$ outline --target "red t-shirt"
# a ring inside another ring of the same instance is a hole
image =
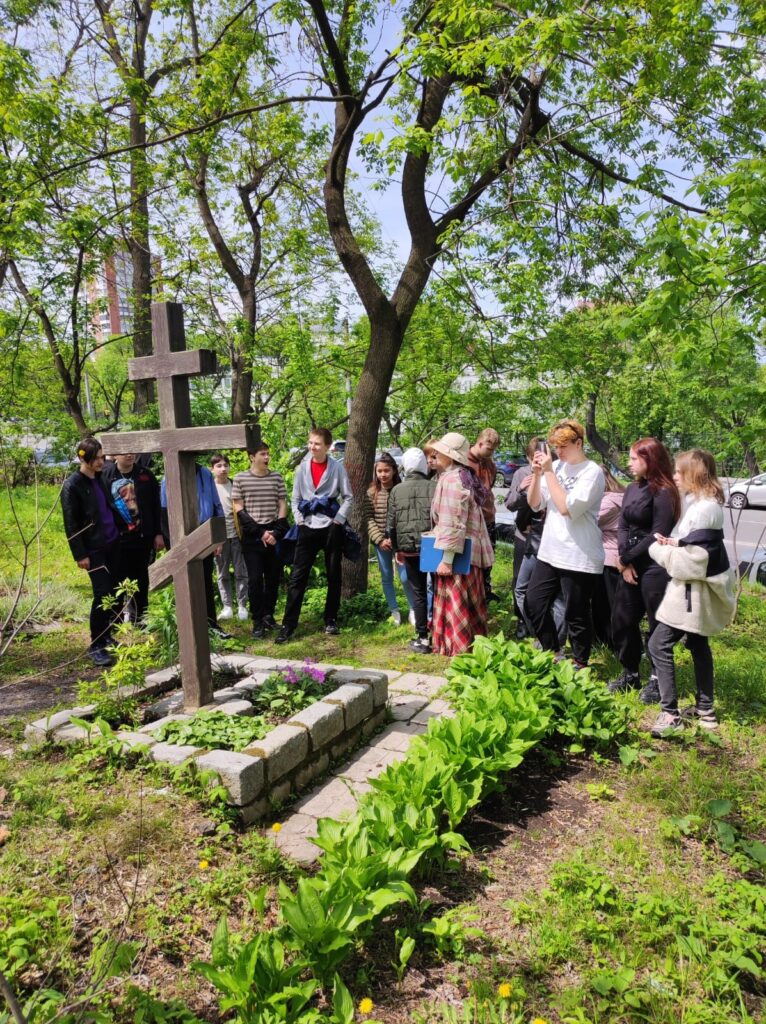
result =
[[[327,468],[328,461],[326,460],[320,464],[312,459],[310,465],[313,483],[315,488],[317,488]]]

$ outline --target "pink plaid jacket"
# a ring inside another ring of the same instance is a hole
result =
[[[458,466],[454,466],[439,477],[431,508],[431,517],[434,528],[435,546],[441,550],[462,552],[467,538],[473,541],[471,564],[481,568],[490,567],[494,561],[494,554],[482,511],[461,481]]]

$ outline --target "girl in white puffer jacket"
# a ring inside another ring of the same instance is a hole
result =
[[[723,490],[718,480],[713,456],[707,451],[697,449],[677,455],[674,479],[684,499],[684,513],[669,538],[658,535],[649,550],[650,555],[671,577],[656,615],[658,625],[648,645],[658,678],[662,710],[652,729],[652,735],[663,736],[682,727],[684,717],[696,722],[710,731],[718,726],[713,704],[713,661],[708,638],[722,631],[731,623],[735,610],[734,577],[723,542]],[[675,676],[673,649],[684,635],[693,659],[697,694],[695,704],[679,713]]]

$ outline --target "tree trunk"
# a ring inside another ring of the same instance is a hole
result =
[[[152,182],[152,174],[147,155],[146,103],[148,92],[146,78],[146,42],[152,15],[152,0],[144,0],[143,4],[136,3],[133,47],[129,72],[121,55],[124,79],[132,78],[136,89],[130,94],[129,109],[130,165],[130,190],[131,204],[128,246],[132,263],[133,352],[136,357],[152,355],[151,300],[152,266],[149,225],[149,193]],[[154,385],[151,379],[134,383],[134,411],[142,415],[154,399]]]
[[[354,397],[348,430],[344,465],[348,474],[354,498],[351,515],[351,524],[363,538],[363,556],[356,564],[344,559],[342,595],[346,598],[366,590],[368,578],[367,541],[367,525],[363,515],[363,496],[370,483],[380,424],[384,407],[403,337],[397,317],[389,307],[388,314],[372,323],[369,349]]]
[[[742,442],[743,454],[744,461],[750,476],[754,476],[760,473],[759,465],[754,451],[749,442]]]
[[[231,415],[232,423],[251,422],[254,418],[252,399],[253,376],[252,371],[252,355],[254,346],[257,309],[254,281],[246,278],[246,286],[241,295],[243,314],[243,329],[230,353],[232,374],[231,399]]]
[[[605,462],[619,466],[620,452],[601,435],[596,426],[596,411],[597,393],[592,393],[588,399],[586,418],[586,437],[590,444],[601,456]]]

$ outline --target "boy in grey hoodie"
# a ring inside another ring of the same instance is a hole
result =
[[[352,492],[343,463],[327,457],[333,437],[327,428],[316,428],[309,433],[308,452],[297,469],[294,479],[292,498],[292,509],[298,532],[294,561],[288,587],[287,599],[282,626],[275,643],[285,643],[296,629],[311,569],[319,552],[324,550],[328,585],[324,612],[325,634],[338,635],[337,616],[340,603],[343,530],[352,502]]]

